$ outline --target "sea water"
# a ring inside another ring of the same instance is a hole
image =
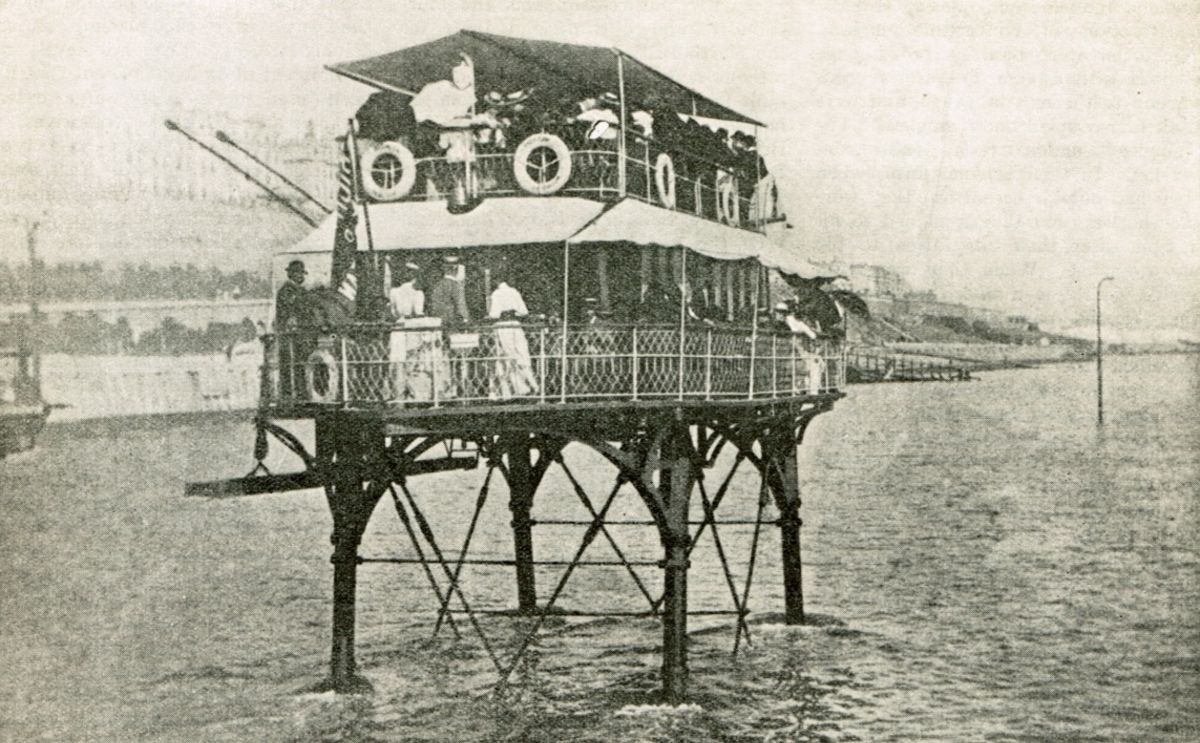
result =
[[[365,565],[359,569],[358,660],[375,693],[348,697],[307,691],[327,672],[330,613],[329,516],[319,490],[212,501],[182,497],[183,482],[242,474],[252,466],[253,427],[236,416],[50,425],[35,450],[0,463],[2,591],[0,595],[0,740],[109,741],[557,741],[664,740],[883,741],[1198,740],[1200,732],[1200,356],[1111,357],[1106,365],[1106,426],[1095,425],[1095,367],[1081,363],[985,374],[975,382],[860,386],[811,425],[800,453],[807,626],[783,626],[778,534],[772,526],[760,532],[750,599],[749,641],[737,642],[728,614],[691,617],[690,702],[677,708],[656,704],[661,627],[651,618],[553,618],[544,626],[505,688],[495,690],[496,671],[465,615],[432,638],[437,600],[417,565]],[[414,478],[411,490],[448,557],[458,552],[486,470]],[[555,602],[564,609],[640,611],[648,602],[622,567],[580,567]],[[698,545],[688,586],[693,609],[730,610],[731,591],[710,535]],[[470,555],[504,560],[512,554],[503,480],[491,481]],[[512,567],[470,566],[462,586],[473,608],[503,608],[516,602]],[[413,549],[389,495],[381,501],[360,552],[365,556],[410,557]],[[535,519],[582,520],[588,516],[565,473],[553,467],[537,496]],[[730,524],[718,529],[738,595],[744,589],[755,527]],[[566,462],[598,508],[612,483],[612,470],[585,451],[571,450]],[[722,520],[754,520],[759,484],[748,470],[739,470],[720,509]],[[537,557],[568,560],[579,544],[583,526],[536,526]],[[525,624],[490,614],[478,622],[503,665],[523,638]],[[629,560],[659,560],[659,540],[645,527],[622,525],[609,532]],[[647,516],[634,494],[619,492],[609,518],[636,521]],[[710,498],[734,462],[728,452],[704,478]],[[543,600],[562,575],[562,567],[544,567],[537,575]],[[615,559],[603,535],[587,549],[590,561]],[[636,568],[651,597],[661,589],[656,567]],[[272,453],[272,467],[290,469],[282,452]]]

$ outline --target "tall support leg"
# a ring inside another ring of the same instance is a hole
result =
[[[801,520],[799,515],[800,497],[796,441],[789,439],[777,443],[769,456],[765,458],[766,476],[780,514],[779,526],[781,535],[781,559],[784,587],[786,623],[790,625],[804,624],[804,606],[802,572],[802,557],[800,535]]]
[[[375,427],[336,418],[318,420],[317,426],[318,458],[334,472],[333,483],[327,490],[328,501],[333,520],[332,544],[333,586],[332,635],[330,675],[318,688],[350,693],[370,690],[370,684],[357,674],[355,654],[356,594],[358,548],[364,531],[382,491],[379,483],[374,481],[368,489],[366,483],[377,457],[381,457],[384,443],[382,432]]]
[[[664,701],[671,704],[681,704],[686,698],[688,677],[687,654],[688,650],[687,625],[687,582],[689,562],[688,504],[695,476],[691,454],[691,444],[687,429],[683,428],[663,442],[662,461],[659,484],[659,497],[663,505],[665,528],[662,535],[665,555],[664,565],[663,636],[663,659],[662,676]]]
[[[507,447],[507,466],[510,495],[509,507],[512,515],[512,527],[519,613],[534,614],[537,610],[537,601],[533,546],[531,513],[534,494],[538,483],[533,468],[529,436],[513,437]]]

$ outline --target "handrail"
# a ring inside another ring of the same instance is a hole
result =
[[[844,385],[845,366],[840,342],[816,341],[791,333],[740,326],[691,325],[704,335],[685,336],[679,325],[641,323],[559,324],[507,321],[444,328],[424,319],[415,328],[412,323],[355,324],[324,333],[316,329],[295,330],[264,336],[263,395],[265,408],[331,404],[348,410],[398,406],[430,407],[515,401],[549,405],[588,400],[751,400],[791,398],[837,391]]]
[[[414,160],[417,174],[416,185],[408,194],[390,200],[402,202],[441,200],[450,198],[455,182],[454,168],[470,167],[473,173],[467,182],[475,184],[477,196],[518,196],[534,198],[543,197],[523,190],[518,184],[512,171],[515,156],[513,152],[481,152],[475,154],[473,163],[468,166],[443,156],[418,157]],[[708,184],[701,178],[675,175],[676,183],[706,197],[703,202],[707,209],[690,210],[663,205],[654,193],[654,163],[647,153],[627,152],[625,160],[637,169],[643,182],[640,191],[627,186],[624,195],[660,208],[692,215],[739,229],[761,232],[761,221],[753,218],[752,199],[743,197],[735,190],[734,198],[740,203],[737,221],[722,220],[719,215],[706,213],[716,208],[719,193],[715,184]],[[620,152],[616,149],[588,148],[584,149],[569,149],[573,171],[567,183],[558,191],[558,195],[581,195],[602,200],[615,200],[623,197],[619,182],[607,180],[618,175]],[[703,164],[715,173],[729,169],[676,149],[659,147],[652,152],[662,152]],[[422,185],[427,181],[434,185],[435,191],[430,194]],[[647,146],[655,140],[644,139]]]

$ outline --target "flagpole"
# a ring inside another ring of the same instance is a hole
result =
[[[352,175],[354,201],[362,206],[364,224],[369,252],[374,253],[374,247],[368,207],[360,192],[361,176],[358,169],[359,163],[359,156],[356,138],[354,132],[354,119],[348,119],[348,138],[350,154],[350,164]]]

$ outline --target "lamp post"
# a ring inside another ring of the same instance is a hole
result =
[[[1097,425],[1104,425],[1103,396],[1103,353],[1101,323],[1101,288],[1105,282],[1113,280],[1113,276],[1106,276],[1097,283],[1096,292],[1096,355],[1097,377]]]

